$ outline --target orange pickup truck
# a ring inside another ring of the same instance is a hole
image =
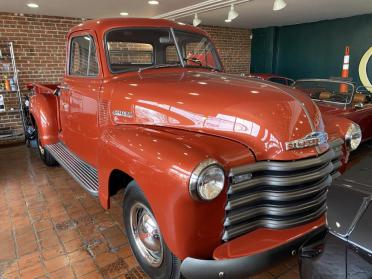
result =
[[[309,97],[294,89],[261,80],[241,78],[225,74],[218,54],[208,35],[202,30],[173,21],[149,19],[98,19],[79,24],[68,33],[66,73],[61,84],[33,85],[34,95],[31,100],[32,121],[38,135],[38,146],[42,160],[48,165],[60,165],[90,193],[97,196],[105,209],[109,208],[111,196],[124,187],[123,215],[127,236],[134,254],[144,271],[152,278],[244,278],[259,271],[275,260],[294,254],[305,239],[325,226],[326,196],[328,187],[360,138],[359,127],[349,120],[341,118],[324,118]]]

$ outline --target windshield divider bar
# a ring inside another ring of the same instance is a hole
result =
[[[184,69],[185,67],[185,62],[182,56],[182,54],[177,41],[176,38],[174,31],[174,29],[172,28],[170,28],[171,33],[174,41],[175,45],[179,58],[181,64]]]

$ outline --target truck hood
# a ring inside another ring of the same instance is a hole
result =
[[[249,147],[255,155],[257,160],[294,160],[314,156],[326,150],[329,146],[325,144],[317,148],[314,147],[285,151],[285,142],[300,139],[315,131],[324,131],[324,127],[320,112],[311,99],[300,92],[288,87],[253,79],[241,78],[225,74],[182,69],[158,69],[148,70],[141,73],[126,73],[104,82],[105,92],[110,92],[108,96],[111,119],[115,124],[129,124],[156,125],[181,129],[225,137],[232,140],[237,141]]]

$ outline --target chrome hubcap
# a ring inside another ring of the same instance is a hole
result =
[[[152,213],[146,206],[141,203],[135,203],[131,209],[130,214],[130,219],[131,231],[137,247],[139,251],[143,257],[151,266],[155,267],[159,267],[163,260],[163,248],[162,239],[158,225]]]

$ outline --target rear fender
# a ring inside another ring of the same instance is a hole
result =
[[[211,256],[215,247],[221,243],[224,214],[224,208],[226,200],[226,185],[225,192],[211,202],[194,201],[190,196],[188,186],[191,173],[199,163],[208,158],[213,158],[220,162],[225,171],[234,166],[254,162],[254,157],[247,147],[226,139],[173,129],[155,128],[149,128],[134,126],[115,126],[103,132],[101,139],[102,145],[99,149],[98,168],[100,189],[98,194],[103,207],[109,207],[109,195],[108,182],[111,171],[115,169],[119,169],[132,177],[141,188],[149,202],[156,217],[167,245],[176,256],[182,259],[188,256],[203,258]]]
[[[31,97],[30,106],[30,111],[37,125],[40,143],[43,145],[53,144],[58,142],[58,132],[57,109],[57,97],[53,95],[49,94],[37,94]]]

